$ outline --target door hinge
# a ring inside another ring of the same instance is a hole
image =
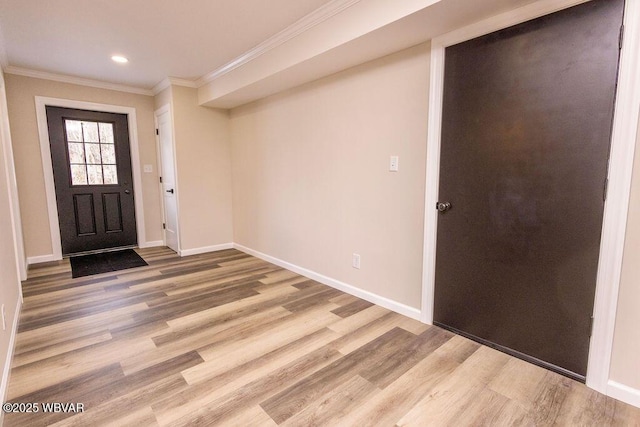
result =
[[[603,201],[606,201],[607,197],[608,189],[608,178],[606,178],[604,183],[603,196]]]
[[[159,135],[159,129],[156,129],[156,135]]]
[[[619,50],[622,49],[623,40],[624,34],[624,25],[621,25],[619,35]]]
[[[161,184],[163,181],[162,177],[160,175],[159,180]]]
[[[166,229],[166,223],[163,223],[163,229]]]
[[[589,334],[590,338],[593,334],[594,321],[594,317],[592,315],[590,318],[590,336]]]

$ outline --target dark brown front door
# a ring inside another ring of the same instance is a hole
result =
[[[619,36],[624,6],[624,0],[596,0],[463,43],[446,48],[439,195],[440,202],[447,202],[438,218],[434,323],[578,379],[585,379],[600,241],[619,53]]]
[[[63,255],[68,255],[119,247],[133,246],[137,244],[137,238],[127,115],[52,107],[47,107],[47,117]]]

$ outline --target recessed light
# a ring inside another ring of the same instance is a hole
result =
[[[111,57],[112,60],[119,63],[127,63],[128,61],[129,60],[125,57],[117,55],[115,55]]]

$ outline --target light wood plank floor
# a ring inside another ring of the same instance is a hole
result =
[[[139,250],[150,266],[71,280],[69,261],[49,264],[30,270],[30,279],[24,283],[24,300],[9,387],[9,402],[83,403],[85,411],[76,413],[38,413],[4,415],[5,426],[73,425],[84,426],[108,425],[125,426],[169,425],[288,426],[336,425],[342,426],[511,425],[640,425],[640,410],[595,392],[574,381],[480,345],[433,326],[427,326],[234,250],[181,258],[166,248]]]

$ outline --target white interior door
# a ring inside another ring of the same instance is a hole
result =
[[[164,204],[164,234],[166,245],[179,254],[178,220],[178,211],[174,154],[173,136],[170,112],[168,108],[160,110],[156,114],[158,130],[161,164],[161,186]]]

